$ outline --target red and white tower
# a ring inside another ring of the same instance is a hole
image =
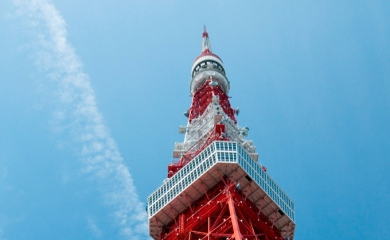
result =
[[[229,240],[276,239],[280,240],[293,239],[295,226],[294,219],[294,203],[267,173],[265,168],[257,162],[258,156],[252,141],[245,139],[249,129],[239,127],[235,117],[238,113],[238,109],[233,109],[230,104],[228,94],[230,87],[221,58],[212,53],[208,34],[205,28],[203,33],[202,52],[195,60],[191,70],[192,78],[190,84],[192,99],[191,107],[185,114],[188,118],[187,126],[179,126],[179,132],[185,134],[183,143],[175,143],[173,157],[180,159],[175,163],[168,165],[168,177],[158,189],[148,197],[147,206],[150,236],[154,239],[208,240],[213,239]]]

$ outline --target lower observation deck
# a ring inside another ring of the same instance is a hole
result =
[[[242,190],[250,201],[254,203],[265,216],[274,219],[275,225],[278,229],[284,232],[293,230],[295,225],[294,208],[294,203],[261,167],[258,163],[251,159],[249,155],[237,142],[223,141],[215,141],[206,148],[172,177],[166,180],[164,184],[148,197],[147,203],[147,207],[149,222],[151,236],[158,236],[162,226],[166,225],[173,221],[177,216],[189,207],[190,203],[194,202],[202,196],[210,189],[220,182],[223,177],[228,177],[232,182],[237,182]],[[277,212],[278,219],[274,217]]]

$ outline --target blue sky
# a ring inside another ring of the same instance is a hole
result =
[[[187,124],[182,113],[190,107],[189,87],[190,71],[194,59],[200,54],[203,25],[207,25],[213,52],[222,57],[231,86],[230,96],[232,107],[240,107],[239,125],[250,127],[249,137],[256,145],[261,163],[267,167],[269,173],[296,203],[296,239],[387,239],[390,233],[388,224],[390,193],[390,49],[390,4],[386,1],[321,1],[279,2],[251,1],[245,4],[238,1],[198,1],[191,3],[180,1],[57,1],[35,0],[7,1],[0,4],[0,150],[0,239],[146,239],[144,203],[147,196],[158,187],[166,176],[166,165],[171,162],[173,143],[183,141],[183,136],[178,134],[178,126]]]

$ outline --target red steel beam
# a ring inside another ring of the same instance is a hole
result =
[[[228,202],[230,214],[230,217],[232,222],[233,228],[233,232],[234,230],[233,236],[235,240],[240,240],[242,239],[242,235],[240,231],[240,228],[238,222],[237,217],[233,200],[232,196],[229,192],[228,194]]]
[[[248,238],[248,240],[255,239],[273,239],[282,240],[281,232],[274,226],[270,220],[262,214],[258,215],[256,207],[249,199],[245,200],[245,195],[239,192],[235,187],[235,183],[229,182],[227,186],[222,182],[208,192],[210,199],[208,200],[206,196],[192,203],[192,212],[189,208],[178,216],[178,221],[174,220],[168,225],[163,228],[160,238],[166,240],[213,239],[231,238],[238,239]]]

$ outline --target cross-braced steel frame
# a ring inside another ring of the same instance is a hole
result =
[[[178,216],[167,226],[163,227],[161,234],[160,239],[173,240],[261,240],[283,240],[280,232],[274,225],[272,219],[269,219],[261,213],[259,214],[258,208],[251,202],[240,192],[235,183],[230,182],[228,178],[223,178],[219,184],[209,191],[198,201],[191,203],[190,207]]]

